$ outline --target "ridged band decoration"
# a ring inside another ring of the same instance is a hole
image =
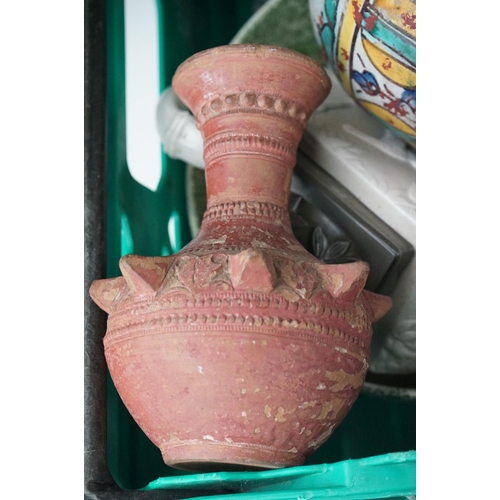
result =
[[[234,201],[211,206],[205,212],[203,218],[204,221],[210,221],[230,217],[258,217],[275,221],[276,220],[282,220],[289,217],[288,215],[288,211],[277,205],[271,203],[251,201]]]
[[[306,127],[308,118],[306,112],[298,107],[295,103],[289,101],[282,97],[262,93],[262,94],[243,92],[212,96],[209,102],[204,105],[196,117],[198,123],[202,125],[211,119],[223,114],[236,112],[253,113],[263,113],[275,115],[280,118],[289,119],[299,124],[302,128]]]
[[[220,294],[216,296],[199,297],[190,300],[184,296],[172,297],[163,301],[163,310],[169,312],[158,315],[151,311],[147,299],[143,305],[137,303],[131,308],[124,309],[110,321],[106,344],[126,338],[130,335],[136,336],[138,327],[144,331],[144,335],[150,335],[152,329],[159,329],[158,332],[169,331],[187,332],[186,327],[190,327],[194,330],[220,329],[230,331],[244,327],[261,327],[263,334],[276,332],[276,329],[283,330],[298,338],[313,338],[318,335],[332,337],[331,341],[343,341],[353,346],[365,347],[365,342],[359,338],[358,334],[363,333],[370,326],[366,316],[346,310],[332,308],[330,304],[305,301],[293,302],[279,296],[269,298],[263,295],[249,294],[240,295]],[[332,320],[342,320],[346,327],[332,327]],[[353,333],[349,333],[347,329],[352,329]],[[220,308],[221,312],[213,312]],[[131,317],[137,318],[134,322]]]
[[[207,166],[217,157],[233,154],[243,153],[251,155],[263,155],[273,157],[288,165],[295,163],[296,155],[296,148],[282,140],[272,137],[257,135],[246,135],[232,134],[214,138],[206,143],[204,149],[204,159]]]

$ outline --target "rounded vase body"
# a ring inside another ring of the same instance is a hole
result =
[[[106,359],[117,390],[136,422],[160,449],[167,465],[198,471],[284,467],[303,464],[305,458],[325,442],[349,410],[358,395],[367,371],[372,322],[389,310],[391,300],[362,290],[370,269],[364,262],[327,266],[308,253],[293,236],[287,209],[296,149],[309,116],[328,94],[331,82],[320,66],[296,52],[275,47],[248,45],[215,48],[193,56],[179,67],[173,81],[175,92],[192,111],[203,134],[207,184],[207,207],[198,236],[177,254],[164,257],[125,256],[120,260],[121,277],[93,282],[90,295],[110,315],[104,343]]]
[[[324,50],[334,72],[346,91],[368,112],[382,122],[397,135],[413,146],[416,144],[416,0],[309,0],[311,18],[317,41]]]

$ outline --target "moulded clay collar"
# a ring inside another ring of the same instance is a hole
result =
[[[278,46],[257,44],[232,44],[213,48],[198,52],[187,59],[179,65],[176,71],[178,78],[188,65],[189,66],[194,62],[207,57],[211,57],[216,58],[221,56],[226,57],[232,53],[249,57],[254,57],[257,59],[271,59],[276,58],[284,60],[288,59],[294,61],[299,61],[306,66],[310,67],[314,71],[319,70],[319,79],[323,84],[325,88],[329,91],[331,84],[329,77],[324,72],[322,67],[312,59],[294,50]]]
[[[206,121],[209,113],[220,111],[225,107],[229,110],[238,107],[241,112],[246,108],[265,109],[270,107],[283,114],[296,118],[300,116],[299,120],[304,127],[313,110],[325,99],[331,88],[330,78],[319,64],[304,55],[290,49],[268,45],[244,44],[234,44],[207,50],[194,55],[179,66],[173,79],[173,88],[182,101],[192,110],[197,119],[199,128]],[[210,108],[214,95],[225,97],[227,92],[234,92],[227,103],[222,99],[222,108],[217,109],[218,101]],[[245,95],[255,93],[256,102],[245,102]],[[204,113],[200,113],[203,106],[209,104]],[[275,101],[281,98],[281,101],[269,103],[270,98]]]

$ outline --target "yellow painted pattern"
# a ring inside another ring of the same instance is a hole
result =
[[[375,0],[374,7],[379,13],[382,18],[397,26],[404,31],[411,37],[416,39],[416,3],[409,0]]]
[[[353,39],[355,34],[356,26],[354,15],[357,7],[361,11],[362,7],[367,0],[348,0],[345,10],[342,24],[339,31],[338,40],[338,48],[337,59],[339,63],[343,63],[344,71],[340,70],[340,75],[343,86],[353,96],[349,69],[349,61],[347,61],[344,54],[347,53],[350,58],[351,52],[351,48],[354,44]]]
[[[394,115],[386,109],[376,104],[369,102],[360,100],[359,102],[368,110],[372,113],[380,118],[390,125],[398,130],[414,137],[416,137],[416,131],[400,119]]]
[[[364,38],[362,42],[367,55],[377,70],[391,81],[402,87],[412,89],[416,88],[416,71],[405,66],[389,55],[371,42]]]

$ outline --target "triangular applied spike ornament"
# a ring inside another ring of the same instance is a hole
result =
[[[119,265],[120,269],[132,292],[141,295],[155,293],[159,289],[162,282],[165,277],[168,270],[173,261],[173,257],[169,256],[159,257],[149,257],[134,255],[125,255],[120,260]]]
[[[276,273],[272,261],[262,250],[250,248],[229,257],[229,271],[232,284],[235,290],[269,293],[274,289],[276,278]]]
[[[343,301],[353,303],[362,291],[366,283],[369,273],[369,266],[366,262],[360,261],[342,264],[322,264],[318,265],[319,270],[322,275],[324,285],[333,298],[339,299]]]
[[[392,300],[390,297],[377,294],[371,292],[363,289],[363,295],[366,300],[370,306],[371,310],[371,314],[372,322],[374,323],[376,322],[388,313],[392,306]]]
[[[99,307],[109,314],[115,308],[116,302],[122,292],[128,288],[126,281],[121,275],[120,277],[98,280],[94,281],[91,286],[89,292],[92,299]]]

